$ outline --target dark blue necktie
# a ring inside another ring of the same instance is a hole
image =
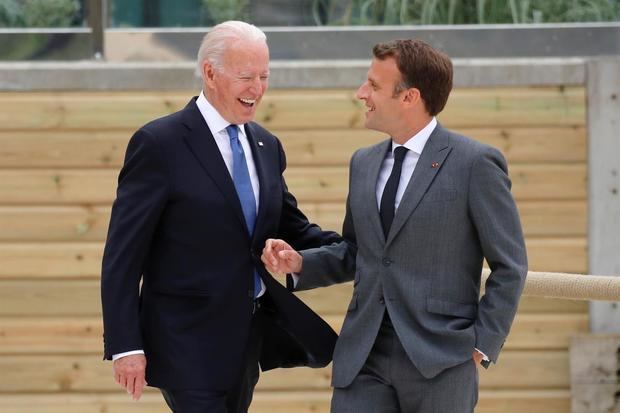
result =
[[[229,125],[226,129],[229,136],[233,159],[232,175],[236,191],[240,201],[248,232],[251,238],[253,233],[256,219],[256,204],[253,190],[243,148],[238,138],[238,125]],[[254,297],[258,295],[262,288],[259,274],[254,270]]]
[[[398,188],[404,159],[408,149],[403,146],[399,146],[394,149],[394,164],[390,175],[386,183],[382,196],[380,204],[380,216],[385,237],[387,238],[391,225],[395,215],[395,199]]]

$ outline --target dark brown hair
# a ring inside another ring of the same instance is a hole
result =
[[[442,111],[446,103],[452,87],[453,73],[452,63],[449,57],[444,53],[419,40],[409,39],[405,40],[395,40],[375,45],[373,49],[374,57],[380,60],[393,57],[401,74],[401,82],[395,86],[394,95],[398,95],[402,91],[411,88],[419,89],[427,111],[431,116],[435,116]]]

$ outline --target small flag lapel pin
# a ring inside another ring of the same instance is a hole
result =
[[[441,165],[437,162],[433,162],[431,166],[431,167],[435,169],[439,167]]]

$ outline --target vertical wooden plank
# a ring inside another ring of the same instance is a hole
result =
[[[620,255],[617,250],[620,243],[620,141],[617,136],[620,125],[620,57],[590,59],[587,66],[588,121],[589,156],[589,273],[604,275],[620,275]],[[591,332],[620,333],[620,302],[592,302],[590,306],[591,318]]]

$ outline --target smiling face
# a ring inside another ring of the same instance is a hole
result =
[[[269,63],[269,52],[266,43],[261,41],[235,41],[228,47],[223,56],[221,70],[215,67],[206,60],[203,65],[204,89],[206,97],[224,119],[233,124],[244,124],[253,120],[255,116],[257,106],[268,87]]]
[[[365,127],[395,136],[394,131],[399,131],[402,127],[403,122],[408,116],[407,114],[408,102],[405,95],[406,91],[395,94],[396,86],[400,83],[402,78],[394,58],[390,57],[382,60],[374,58],[367,75],[367,80],[361,85],[356,94],[357,98],[363,100],[368,110],[365,115]]]

